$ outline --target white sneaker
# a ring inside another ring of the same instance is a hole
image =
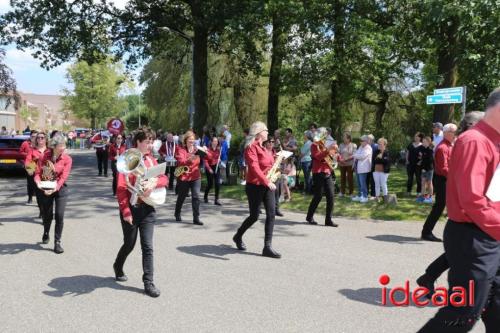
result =
[[[240,184],[242,185],[246,185],[246,180],[243,180],[243,182],[242,180]]]
[[[369,201],[368,198],[364,197],[361,197],[359,201],[361,203],[367,203]]]
[[[351,199],[356,202],[360,201],[361,197],[357,196],[353,196]]]

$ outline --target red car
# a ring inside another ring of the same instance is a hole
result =
[[[16,169],[24,169],[24,161],[26,156],[20,152],[20,148],[22,143],[30,139],[30,136],[22,135],[16,135],[14,136],[0,136],[0,171]]]

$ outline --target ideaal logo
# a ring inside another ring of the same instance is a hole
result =
[[[435,287],[435,293],[431,296],[431,290],[425,287],[419,287],[412,291],[408,279],[404,284],[404,286],[398,286],[389,289],[385,287],[390,283],[390,277],[385,274],[379,277],[379,281],[382,286],[382,305],[387,306],[388,302],[394,306],[410,306],[410,299],[417,306],[422,307],[430,304],[434,306],[446,306],[450,305],[456,307],[474,306],[474,281],[470,279],[468,289],[467,291],[466,288],[457,286],[453,287],[451,291],[444,287]],[[403,298],[399,297],[395,297],[400,295],[404,296]]]

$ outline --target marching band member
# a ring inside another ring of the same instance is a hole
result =
[[[19,152],[24,155],[25,159],[25,168],[27,164],[26,159],[33,148],[34,150],[36,146],[37,131],[33,129],[30,133],[30,140],[27,140],[22,143]],[[27,190],[28,198],[27,205],[32,204],[32,198],[35,193],[36,186],[34,182],[34,175],[27,172]]]
[[[273,154],[263,147],[263,142],[267,140],[268,132],[267,126],[262,122],[258,121],[251,125],[249,135],[247,139],[245,151],[245,160],[248,166],[245,189],[248,199],[249,204],[250,216],[246,218],[234,236],[233,240],[239,250],[247,250],[242,238],[245,232],[258,220],[260,211],[260,206],[263,201],[265,207],[266,213],[264,246],[262,254],[264,256],[274,258],[279,258],[282,256],[272,248],[272,238],[275,216],[275,197],[274,193],[276,186],[266,176],[267,172],[273,167],[274,159]]]
[[[139,196],[137,204],[133,205],[130,204],[131,194],[127,186],[127,176],[130,186],[135,186],[136,177],[132,174],[118,173],[117,195],[124,242],[119,251],[113,266],[116,280],[122,282],[129,280],[123,271],[123,267],[128,256],[134,248],[139,232],[141,239],[144,290],[148,296],[157,297],[160,295],[160,290],[153,284],[153,237],[154,227],[156,220],[156,213],[155,208],[145,203],[141,198],[148,198],[154,189],[164,187],[168,185],[168,179],[164,174],[158,177],[145,190],[143,196]],[[143,164],[147,168],[157,165],[157,161],[153,157],[151,152],[154,135],[149,129],[141,129],[136,132],[132,142],[143,155]]]
[[[175,208],[175,218],[178,222],[182,221],[181,216],[181,209],[185,199],[187,196],[190,189],[191,191],[193,218],[193,223],[197,225],[203,225],[199,218],[199,198],[201,183],[200,163],[201,159],[199,155],[199,149],[194,145],[195,141],[195,134],[191,131],[187,131],[182,137],[183,146],[179,146],[175,153],[175,158],[177,161],[177,168],[185,168],[185,172],[182,172],[177,178],[177,187],[178,195]]]
[[[66,182],[69,176],[72,165],[72,160],[70,156],[65,153],[66,144],[64,136],[60,133],[56,132],[50,139],[49,149],[45,151],[43,157],[39,159],[35,174],[34,180],[42,193],[39,195],[41,200],[40,204],[41,208],[44,227],[44,231],[42,240],[43,245],[49,243],[49,234],[53,216],[53,209],[55,201],[55,239],[54,252],[58,254],[63,253],[64,249],[61,246],[61,239],[64,223],[64,213],[67,201],[68,193]],[[44,189],[41,184],[41,180],[56,181],[55,189]]]
[[[113,196],[116,196],[117,186],[118,172],[116,167],[116,163],[118,156],[119,156],[125,152],[126,148],[125,144],[123,142],[123,136],[122,134],[118,134],[115,139],[114,143],[110,144],[109,149],[109,159],[111,162],[111,166],[113,178],[112,186],[113,192]]]
[[[313,197],[309,206],[306,221],[310,224],[316,225],[318,223],[314,220],[313,216],[322,198],[324,191],[326,194],[326,207],[325,226],[338,227],[338,225],[332,221],[332,214],[334,203],[334,185],[332,179],[332,170],[325,158],[336,154],[337,148],[335,144],[325,148],[323,142],[318,141],[313,143],[311,146],[312,168],[313,178]],[[319,137],[326,136],[326,128],[318,128]]]
[[[31,149],[28,154],[25,160],[25,165],[28,175],[28,177],[32,177],[33,185],[35,189],[35,194],[37,199],[37,203],[39,210],[39,218],[43,217],[42,216],[41,204],[41,200],[40,196],[44,194],[38,189],[34,180],[36,168],[40,159],[43,157],[47,148],[46,141],[46,133],[42,132],[38,132],[36,135],[36,144],[35,148]]]
[[[94,149],[96,150],[96,154],[98,167],[98,176],[102,176],[104,170],[104,176],[107,177],[108,163],[108,141],[107,143],[108,138],[100,133],[92,138],[92,142],[94,143]]]
[[[174,182],[174,174],[176,166],[175,159],[176,143],[174,142],[174,138],[172,133],[168,133],[165,143],[162,146],[159,151],[160,154],[167,163],[166,170],[166,174],[170,180],[168,188],[169,190],[173,190]]]
[[[216,136],[211,139],[209,147],[207,151],[207,155],[204,160],[205,167],[207,180],[207,186],[205,190],[204,197],[204,202],[208,204],[208,195],[211,188],[215,185],[215,199],[214,204],[220,206],[221,204],[218,199],[219,197],[219,193],[220,185],[219,181],[220,175],[219,160],[220,162],[221,151],[219,145],[219,141]]]

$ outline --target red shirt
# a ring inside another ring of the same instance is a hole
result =
[[[119,148],[116,144],[109,145],[109,154],[108,159],[115,162],[118,154],[118,156],[122,154],[126,151],[126,145],[122,143]]]
[[[124,218],[128,217],[132,215],[129,204],[130,202],[131,194],[127,187],[127,183],[126,178],[127,176],[132,187],[135,185],[136,177],[132,174],[125,175],[122,173],[118,173],[117,192],[117,198],[119,206],[119,210]],[[146,168],[153,166],[158,164],[155,158],[149,153],[143,155],[143,161]],[[165,175],[159,175],[157,183],[156,188],[159,188],[168,186],[168,177]]]
[[[220,149],[218,148],[217,147],[214,151],[212,148],[208,148],[207,151],[207,155],[204,159],[204,164],[207,169],[208,170],[215,171],[213,170],[212,170],[211,166],[216,166],[219,160],[220,153]]]
[[[246,175],[246,182],[251,184],[268,186],[269,181],[265,176],[272,167],[274,163],[274,158],[273,153],[269,151],[263,147],[257,141],[253,141],[245,150],[244,154],[246,163],[248,167],[248,171]]]
[[[329,150],[321,151],[319,148],[317,143],[315,143],[311,145],[312,168],[312,174],[319,173],[331,174],[331,170],[328,164],[325,160],[325,159],[329,154]]]
[[[449,217],[452,221],[473,223],[494,239],[500,242],[500,202],[492,202],[485,195],[495,171],[500,162],[500,133],[481,120],[476,126],[462,134],[458,139],[453,149],[453,153],[451,157],[447,182],[446,203]]]
[[[41,181],[42,168],[46,163],[48,161],[52,161],[54,165],[55,169],[55,178],[56,182],[57,180],[56,191],[59,191],[68,178],[71,170],[72,164],[72,158],[65,153],[60,154],[54,163],[52,156],[52,149],[47,149],[43,155],[38,161],[34,179],[37,184]]]
[[[435,173],[441,176],[446,177],[448,176],[449,167],[450,163],[450,159],[452,152],[452,143],[445,138],[438,144],[436,148],[434,160]]]
[[[20,147],[19,152],[25,156],[26,157],[32,149],[31,140],[27,140],[22,143]]]
[[[200,167],[200,156],[195,155],[196,151],[195,149],[193,153],[189,153],[186,148],[179,145],[175,152],[175,158],[177,161],[177,167],[182,166],[188,166],[190,170],[189,172],[183,174],[178,178],[182,181],[193,181],[201,178]],[[194,155],[194,160],[189,159]]]
[[[38,161],[42,158],[47,149],[43,152],[42,152],[37,148],[32,148],[26,157],[25,162],[25,166],[29,164],[32,161],[36,162],[38,166]]]

